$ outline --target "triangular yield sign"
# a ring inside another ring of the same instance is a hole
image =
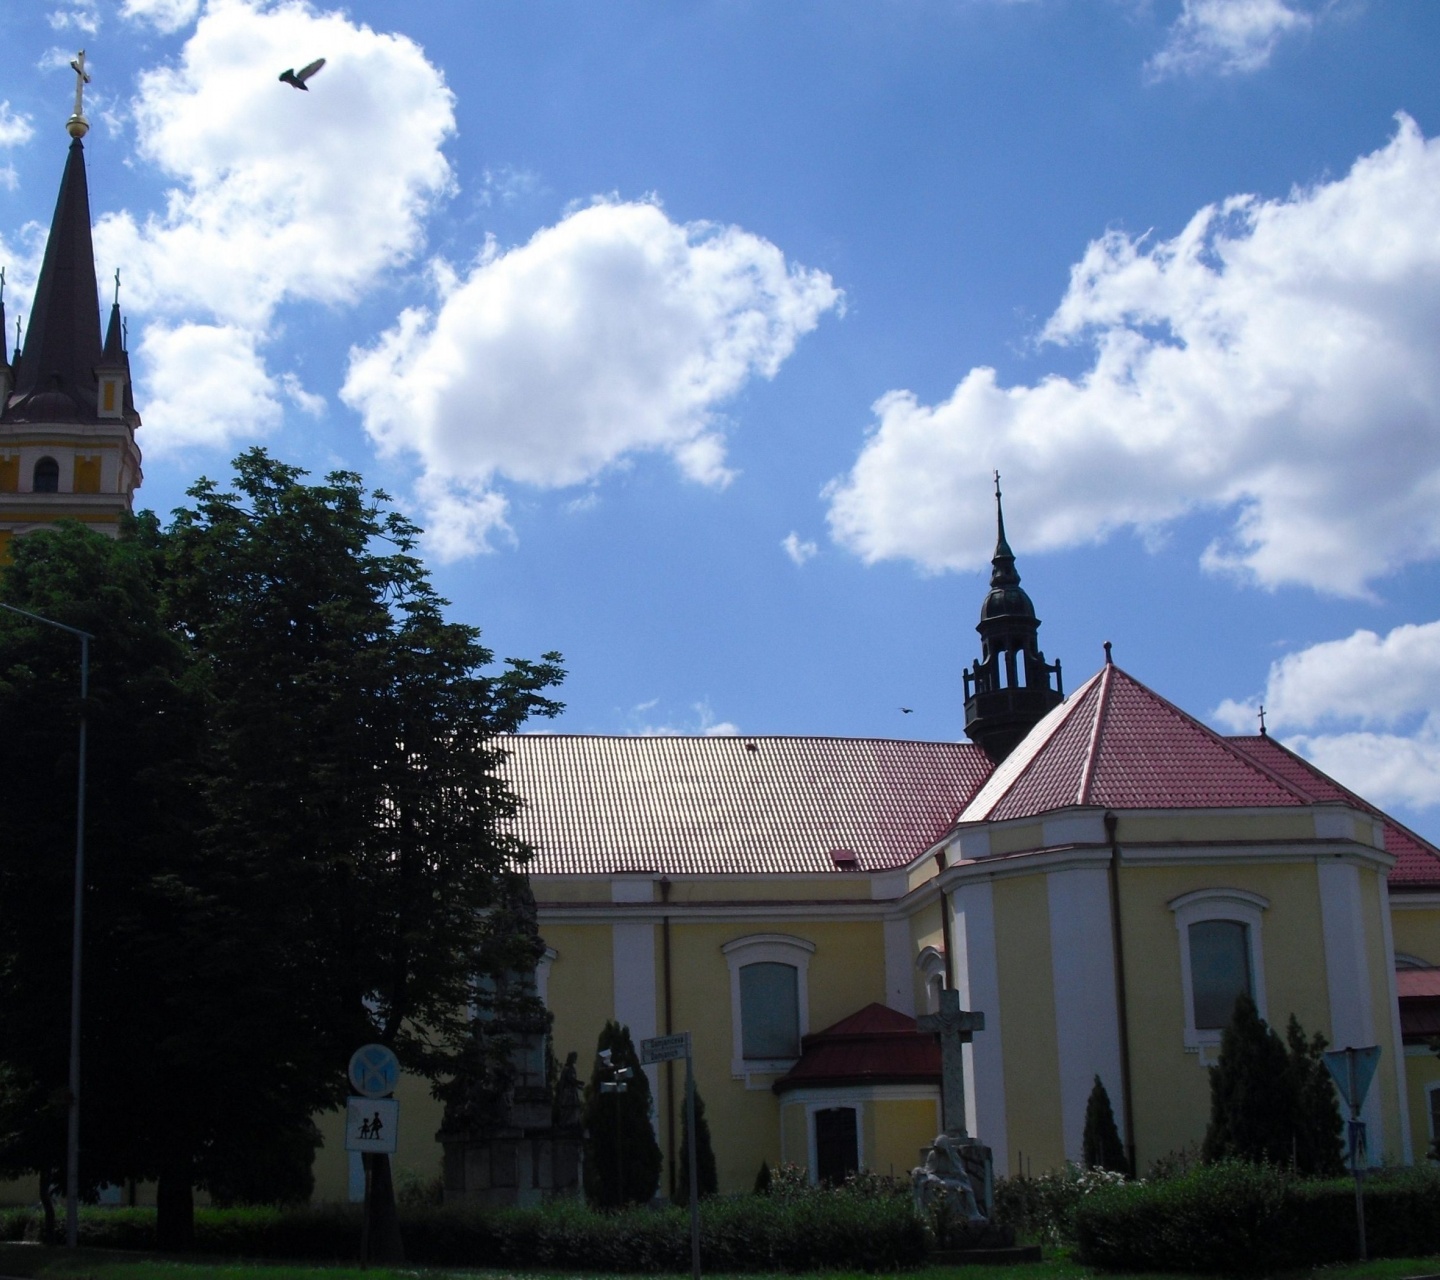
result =
[[[1381,1051],[1379,1045],[1360,1048],[1350,1048],[1324,1053],[1325,1063],[1346,1105],[1357,1112],[1363,1105],[1378,1064]]]

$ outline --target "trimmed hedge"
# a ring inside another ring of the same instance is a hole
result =
[[[1086,1264],[1116,1270],[1186,1271],[1258,1274],[1355,1259],[1357,1246],[1353,1179],[1305,1181],[1274,1167],[1237,1162],[1223,1162],[1201,1167],[1175,1179],[1104,1188],[1086,1197],[1074,1208],[1073,1221],[1078,1258]],[[1419,1168],[1369,1175],[1364,1188],[1368,1254],[1372,1257],[1429,1255],[1440,1251],[1440,1172]]]
[[[491,1211],[462,1207],[401,1207],[401,1228],[408,1260],[423,1265],[579,1269],[589,1272],[689,1272],[689,1212],[677,1208],[600,1214],[574,1202],[556,1202],[539,1209]],[[904,1270],[922,1265],[929,1247],[924,1227],[906,1201],[819,1192],[794,1201],[755,1196],[707,1200],[701,1204],[701,1255],[707,1271]],[[361,1217],[358,1207],[296,1209],[196,1209],[194,1253],[346,1262],[358,1257]],[[154,1211],[146,1209],[87,1210],[80,1221],[83,1246],[155,1250]],[[39,1236],[41,1217],[38,1211],[18,1211],[5,1224],[16,1235]]]

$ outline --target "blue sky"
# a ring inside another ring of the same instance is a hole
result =
[[[974,627],[994,539],[991,470],[1002,471],[1009,536],[1069,689],[1097,670],[1107,638],[1124,668],[1220,730],[1251,731],[1262,700],[1273,732],[1434,840],[1440,832],[1440,8],[1430,0],[828,0],[569,3],[565,0],[309,4],[238,0],[69,0],[0,8],[0,248],[11,318],[27,305],[64,155],[76,48],[90,59],[87,154],[101,280],[121,268],[145,458],[143,504],[168,513],[191,483],[255,442],[312,471],[355,468],[423,523],[436,584],[503,657],[560,649],[570,669],[562,729],[580,732],[721,732],[960,737],[963,669],[978,652]],[[275,81],[279,70],[327,57],[306,95]]]

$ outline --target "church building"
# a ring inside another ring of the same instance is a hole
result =
[[[824,1178],[858,1167],[906,1173],[939,1129],[940,1055],[914,1022],[950,987],[984,1022],[965,1049],[966,1129],[993,1148],[996,1174],[1038,1171],[1080,1159],[1086,1100],[1098,1076],[1138,1168],[1200,1142],[1209,1116],[1208,1072],[1237,995],[1245,991],[1282,1033],[1290,1015],[1337,1047],[1380,1045],[1381,1067],[1365,1107],[1373,1163],[1423,1158],[1434,1135],[1440,1073],[1424,1042],[1440,1015],[1440,852],[1265,734],[1222,737],[1110,661],[1068,695],[1038,646],[1038,620],[1006,538],[997,485],[998,540],[978,626],[981,657],[963,674],[966,742],[750,736],[637,738],[536,734],[512,738],[503,773],[524,802],[517,826],[536,852],[530,871],[548,956],[538,983],[554,1016],[554,1048],[588,1058],[605,1018],[617,1018],[639,1039],[689,1030],[725,1191],[748,1189],[762,1163],[793,1162]],[[651,1068],[661,1149],[674,1168],[681,1088],[669,1069]]]
[[[955,1000],[970,1015],[964,1057],[966,1129],[992,1148],[996,1174],[1041,1171],[1080,1157],[1086,1098],[1099,1077],[1138,1168],[1201,1141],[1209,1110],[1208,1072],[1237,994],[1250,993],[1265,1018],[1282,1030],[1291,1015],[1338,1047],[1379,1045],[1381,1064],[1365,1108],[1372,1162],[1405,1163],[1425,1156],[1440,1118],[1440,1067],[1425,1042],[1440,1030],[1440,851],[1266,735],[1221,736],[1110,660],[1066,694],[1061,667],[1039,649],[1039,622],[1008,543],[996,485],[997,542],[978,624],[979,656],[961,675],[965,742],[784,736],[622,737],[539,734],[509,737],[502,774],[522,802],[515,828],[535,851],[528,868],[546,952],[535,982],[553,1015],[552,1049],[587,1068],[606,1019],[626,1023],[635,1041],[689,1031],[724,1191],[748,1190],[763,1163],[795,1162],[820,1179],[858,1168],[904,1174],[941,1128],[941,1053],[916,1020]],[[29,321],[11,359],[0,342],[0,562],[11,538],[68,516],[113,536],[143,477],[118,289],[101,336],[83,144],[87,127],[78,89],[69,152]],[[404,1082],[400,1177],[439,1171],[441,1109],[414,1080]],[[667,1062],[649,1071],[667,1192],[677,1163],[682,1067]],[[345,1199],[354,1184],[336,1116],[327,1116],[315,1170],[319,1199]]]
[[[62,518],[78,520],[114,537],[142,479],[141,456],[134,435],[141,421],[133,403],[125,331],[117,291],[102,340],[83,141],[89,127],[81,99],[85,75],[80,54],[75,109],[66,126],[72,139],[28,322],[22,327],[17,316],[14,355],[7,359],[8,328],[0,279],[0,565],[8,561],[10,539]]]

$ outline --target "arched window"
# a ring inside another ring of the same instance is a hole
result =
[[[1261,935],[1262,914],[1270,902],[1260,895],[1240,889],[1216,888],[1190,892],[1170,901],[1179,934],[1185,1022],[1185,1048],[1195,1050],[1218,1045],[1225,1026],[1229,1023],[1238,995],[1247,994],[1253,998],[1262,1017],[1266,1017],[1266,1008]]]
[[[816,946],[803,938],[777,934],[756,934],[736,939],[721,946],[731,973],[732,1021],[732,1075],[748,1080],[751,1074],[778,1074],[788,1070],[800,1056],[801,1038],[808,1030],[808,964]]]
[[[32,487],[34,493],[51,493],[58,492],[60,471],[57,460],[49,456],[40,458],[34,465]]]

